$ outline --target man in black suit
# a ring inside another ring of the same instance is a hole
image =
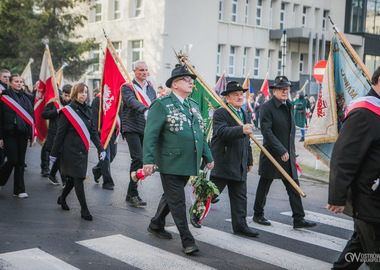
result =
[[[276,76],[274,85],[269,87],[274,90],[272,99],[262,105],[260,116],[261,131],[263,136],[263,145],[283,168],[294,180],[299,185],[296,166],[295,141],[295,123],[293,111],[293,106],[288,100],[289,89],[292,85],[285,76]],[[260,178],[256,193],[256,198],[254,206],[254,222],[264,225],[272,225],[264,216],[264,208],[266,201],[266,197],[273,179],[281,179],[285,186],[289,197],[290,204],[293,214],[293,227],[298,228],[313,227],[317,224],[304,219],[305,215],[300,195],[296,190],[286,179],[262,151],[260,154],[259,169]]]
[[[244,124],[241,127],[225,108],[220,108],[215,111],[213,118],[213,137],[211,143],[211,151],[214,158],[215,156],[215,165],[210,177],[221,193],[227,185],[228,186],[233,230],[235,234],[255,237],[259,235],[248,227],[246,220],[247,210],[247,173],[253,168],[253,162],[249,136],[252,132],[253,126],[247,113],[240,108],[244,103],[244,92],[249,89],[244,89],[236,82],[232,81],[228,83],[225,91],[220,94],[226,97],[227,105]]]
[[[360,255],[380,255],[380,158],[380,84],[380,67],[378,67],[371,79],[372,88],[365,97],[358,98],[352,101],[348,108],[348,113],[344,121],[332,153],[330,168],[329,195],[327,208],[335,213],[344,213],[352,217],[354,221],[354,233],[334,265],[333,269],[358,269],[363,262],[367,262],[371,269],[380,269],[380,262],[377,258],[364,257]]]

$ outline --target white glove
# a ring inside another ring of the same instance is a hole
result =
[[[104,151],[100,153],[100,160],[103,161],[106,157],[106,152]]]
[[[49,157],[50,161],[53,163],[55,163],[57,159],[56,157],[50,156]]]
[[[150,110],[146,110],[144,114],[145,121],[146,120],[147,120],[148,115],[149,111]]]

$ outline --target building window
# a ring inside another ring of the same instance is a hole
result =
[[[352,0],[351,6],[350,23],[350,27],[349,32],[353,32],[354,33],[359,32],[363,32],[364,30],[364,24],[363,20],[364,16],[364,0]]]
[[[119,57],[121,56],[122,49],[122,45],[121,41],[115,41],[117,42],[112,42],[112,44],[116,52]]]
[[[274,20],[272,20],[273,16],[273,1],[270,1],[270,7],[269,22],[269,28],[272,29],[273,27],[272,21]]]
[[[119,0],[113,0],[113,19],[116,20],[121,19],[121,1]]]
[[[268,50],[268,54],[267,65],[267,71],[270,75],[271,65],[271,59],[272,51],[270,50]]]
[[[365,24],[366,28],[364,32],[372,34],[377,34],[377,36],[380,32],[380,0],[368,0],[367,3],[366,21]]]
[[[322,30],[326,30],[327,28],[328,14],[330,13],[326,10],[323,10],[322,26]]]
[[[132,63],[138,60],[142,60],[143,58],[143,40],[133,40],[135,41],[131,41],[131,57]]]
[[[100,44],[95,44],[94,47],[91,52],[91,58],[93,59],[94,63],[92,66],[92,71],[95,72],[99,72],[100,70],[101,65],[102,61],[101,57],[102,55],[101,48]]]
[[[247,71],[247,58],[248,48],[246,47],[244,48],[243,57],[243,75],[245,75]]]
[[[380,56],[370,55],[365,55],[365,64],[368,69],[368,71],[372,74],[380,64]]]
[[[140,17],[144,16],[143,7],[144,9],[144,0],[134,0],[134,16],[132,17]]]
[[[262,22],[262,0],[258,0],[257,3],[256,18],[256,24],[257,26],[261,26]]]
[[[306,17],[307,13],[307,7],[303,7],[302,17],[301,24],[302,27],[306,27],[307,21],[307,15]]]
[[[282,72],[282,52],[280,51],[278,52],[278,56],[277,71],[277,76],[280,76]]]
[[[229,62],[229,76],[233,76],[235,73],[235,61],[236,47],[232,46],[230,47]]]
[[[102,21],[102,2],[101,0],[97,0],[94,5],[94,20],[95,22],[99,22]]]
[[[295,27],[296,25],[296,15],[297,5],[293,5],[292,20],[292,27]]]
[[[254,76],[258,76],[259,74],[260,58],[260,51],[259,49],[255,49],[254,64],[253,72],[254,70]]]
[[[285,3],[281,3],[280,18],[280,29],[284,29],[285,25]]]
[[[304,65],[305,55],[301,53],[300,56],[299,68],[299,72],[302,74],[304,74]]]
[[[249,0],[246,0],[245,7],[245,23],[246,25],[249,24]]]
[[[232,0],[231,3],[231,21],[233,22],[237,22],[238,5],[238,1],[236,0]]]
[[[223,10],[224,2],[223,0],[219,0],[219,21],[222,21],[223,19]]]
[[[217,58],[216,73],[219,75],[221,71],[221,45],[218,45]]]

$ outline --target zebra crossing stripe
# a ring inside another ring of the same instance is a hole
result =
[[[310,211],[305,211],[306,216],[304,217],[307,219],[316,222],[332,226],[349,230],[353,231],[354,225],[353,221],[341,218],[335,217],[330,215],[322,214]],[[292,216],[292,212],[288,211],[290,212],[283,212],[280,214],[288,216]]]
[[[307,269],[312,270],[329,269],[331,268],[331,264],[292,252],[272,246],[258,242],[254,240],[238,236],[232,234],[202,226],[202,229],[196,229],[190,228],[191,231],[196,240],[204,242],[248,257],[291,270],[302,270]],[[178,233],[177,228],[174,226],[165,228],[169,231]]]
[[[163,269],[167,270],[190,269],[215,269],[208,266],[183,257],[164,250],[144,243],[122,235],[118,234],[116,235],[86,240],[75,242],[81,245],[133,266],[140,269],[147,270]]]
[[[74,267],[59,259],[37,248],[28,249],[0,254],[0,269],[9,270],[22,270],[26,269],[31,270],[79,270],[78,268]]]
[[[270,226],[266,226],[260,225],[252,221],[252,217],[250,217],[248,222],[248,226],[264,231],[282,236],[288,238],[314,245],[333,250],[338,251],[342,251],[346,244],[347,240],[309,230],[303,229],[293,229],[293,226],[291,226],[277,222],[271,221],[272,225]]]

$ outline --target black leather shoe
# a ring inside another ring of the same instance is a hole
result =
[[[259,224],[267,226],[269,226],[272,224],[263,216],[258,217],[254,216],[253,219],[253,221]]]
[[[251,237],[256,237],[260,234],[259,233],[252,230],[248,227],[244,228],[243,230],[237,231],[234,232],[235,235],[241,235]]]
[[[147,205],[146,202],[145,202],[138,196],[132,196],[134,197],[130,197],[128,201],[130,205],[138,208],[143,208]]]
[[[49,174],[48,178],[51,183],[51,184],[55,185],[59,185],[59,183],[56,177],[52,175]]]
[[[172,234],[165,230],[166,229],[161,229],[157,230],[151,229],[148,225],[147,231],[151,233],[160,238],[165,239],[172,239]]]
[[[93,177],[94,175],[94,180],[96,183],[97,185],[99,182],[99,180],[100,176],[97,176],[95,172],[94,173],[94,169],[92,169]]]
[[[194,244],[192,245],[187,247],[183,247],[183,249],[182,249],[184,253],[188,255],[193,254],[200,251],[199,250],[199,249],[196,244]]]
[[[306,219],[301,219],[303,220],[295,221],[294,220],[293,227],[294,228],[308,228],[315,227],[317,224],[313,222],[305,220]]]
[[[302,138],[298,141],[300,142],[303,142],[304,141],[304,137],[300,137]]]
[[[201,228],[201,224],[200,223],[196,217],[192,217],[194,218],[190,218],[190,222],[192,225],[193,226],[196,228]]]
[[[49,168],[45,168],[41,169],[41,175],[44,177],[48,177],[50,173],[50,172]]]
[[[58,205],[61,205],[61,208],[64,210],[69,211],[70,209],[66,202],[67,201],[62,201],[61,195],[60,197],[59,195],[57,202]]]
[[[110,184],[105,184],[107,185],[103,185],[102,188],[108,190],[114,190],[114,186]]]
[[[93,219],[92,215],[88,212],[89,213],[85,213],[81,212],[81,217],[86,220],[88,221],[92,221]]]
[[[219,202],[220,199],[216,196],[213,196],[211,200],[212,205],[213,204],[217,204],[215,203]]]

